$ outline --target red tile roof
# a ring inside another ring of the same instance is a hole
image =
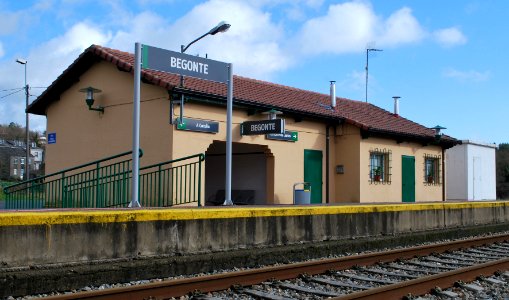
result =
[[[239,76],[234,76],[234,102],[256,105],[304,115],[310,115],[320,118],[343,120],[368,132],[393,136],[411,137],[429,142],[434,140],[435,131],[421,125],[368,103],[341,98],[337,98],[337,104],[335,109],[330,109],[330,95],[313,92]],[[114,64],[120,69],[129,72],[133,72],[134,54],[96,45],[92,45],[81,54],[70,67],[61,74],[43,94],[36,99],[29,107],[29,112],[37,114],[45,114],[46,107],[61,94],[74,81],[68,77],[74,74],[78,76],[91,66],[93,62],[103,59]],[[227,89],[225,84],[188,77],[184,80],[186,90],[193,92],[226,98]],[[165,72],[143,69],[142,78],[146,81],[170,90],[179,85],[179,76]],[[456,144],[458,141],[445,135],[441,142]]]

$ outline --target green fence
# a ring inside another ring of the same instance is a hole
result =
[[[70,208],[128,207],[131,197],[132,166],[131,151],[103,159],[13,185],[3,188],[6,198],[0,206],[6,209]],[[140,176],[139,201],[142,206],[149,207],[171,206],[177,204],[196,202],[200,205],[201,189],[201,165],[204,160],[204,154],[199,154],[140,168]]]

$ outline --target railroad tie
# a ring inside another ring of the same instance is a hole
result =
[[[399,283],[396,281],[387,280],[371,278],[369,277],[356,275],[337,272],[333,273],[338,276],[345,277],[351,279],[359,280],[369,282],[384,284],[392,284]]]
[[[403,266],[392,263],[390,264],[387,265],[387,266],[394,269],[397,269],[405,271],[420,273],[429,274],[439,274],[440,272],[432,270],[426,270],[411,268],[407,266]]]
[[[455,270],[458,268],[456,267],[446,266],[434,264],[417,261],[409,261],[405,263],[407,263],[411,265],[419,266],[423,267],[440,269],[449,270]]]
[[[477,249],[485,250],[487,251],[496,253],[504,256],[508,256],[509,254],[509,249],[506,250],[498,249],[495,247],[480,247]]]
[[[475,249],[468,249],[470,250],[466,250],[466,252],[479,254],[488,256],[489,257],[493,257],[493,259],[497,259],[503,257],[507,257],[507,253],[505,254],[495,253],[488,251],[483,251]]]
[[[471,262],[452,261],[450,260],[443,260],[438,258],[432,257],[425,257],[421,258],[421,259],[426,261],[438,263],[455,265],[462,266],[471,266],[475,264]]]
[[[317,278],[314,277],[306,279],[306,280],[317,283],[323,284],[327,284],[332,286],[346,288],[350,288],[362,290],[367,290],[371,288],[367,286],[354,284],[342,282],[340,281],[330,279],[315,277]]]
[[[468,262],[472,262],[472,265],[478,263],[479,261],[479,259],[475,258],[460,256],[449,254],[441,254],[438,256],[445,258],[447,258],[460,261]]]
[[[367,272],[375,274],[398,277],[410,279],[415,279],[419,278],[419,276],[407,274],[391,272],[380,270],[370,269],[362,267],[360,267],[359,270],[363,272]]]
[[[312,288],[303,287],[295,284],[285,283],[280,283],[276,286],[283,288],[289,289],[300,292],[305,293],[312,294],[325,297],[336,297],[341,295],[341,294],[330,292],[320,290]]]
[[[292,298],[284,297],[268,293],[252,289],[242,288],[243,289],[239,289],[238,292],[263,299],[272,300],[295,300]]]

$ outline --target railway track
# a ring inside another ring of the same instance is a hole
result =
[[[498,271],[509,270],[509,235],[506,234],[402,249],[337,258],[326,259],[219,274],[165,281],[129,287],[54,296],[47,299],[165,299],[187,295],[194,299],[270,299],[274,300],[305,299],[399,299],[409,294],[418,295],[426,294],[438,286],[444,289],[450,287],[459,282],[469,282],[482,275],[489,276]],[[435,290],[448,297],[447,291]],[[475,285],[466,288],[476,289]]]

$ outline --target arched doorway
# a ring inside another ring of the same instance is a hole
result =
[[[232,201],[238,205],[260,205],[273,203],[274,193],[274,158],[268,146],[264,145],[237,143],[232,143]],[[205,169],[205,205],[220,205],[224,202],[225,188],[225,163],[226,143],[222,141],[214,141],[208,148],[206,152]]]

